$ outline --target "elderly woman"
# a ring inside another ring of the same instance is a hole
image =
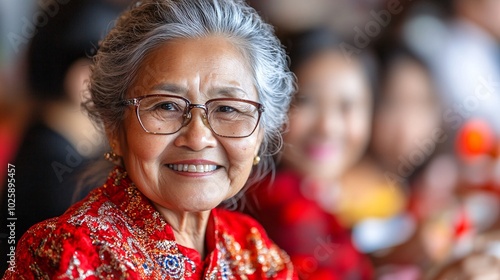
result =
[[[215,207],[235,196],[245,185],[250,175],[257,176],[270,158],[271,150],[282,127],[293,86],[293,77],[287,69],[285,55],[270,26],[264,23],[255,12],[241,1],[227,0],[150,0],[137,2],[131,9],[119,18],[114,28],[102,42],[95,59],[90,82],[91,101],[86,105],[91,115],[103,125],[112,149],[105,157],[117,163],[105,183],[62,215],[34,226],[22,238],[5,279],[271,279],[294,279],[295,275],[288,256],[268,239],[261,226],[247,216]]]

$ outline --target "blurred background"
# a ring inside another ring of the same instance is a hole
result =
[[[341,183],[336,186],[336,203],[329,210],[349,232],[356,249],[370,258],[377,279],[480,279],[500,279],[500,116],[500,1],[494,0],[308,0],[248,0],[274,27],[285,46],[293,36],[315,28],[326,28],[339,39],[337,46],[346,62],[361,56],[371,80],[373,106],[367,112],[370,116],[369,140],[359,160],[341,176]],[[56,120],[58,127],[48,126],[63,135],[73,148],[73,152],[65,150],[59,166],[50,165],[56,175],[67,176],[77,166],[75,158],[93,158],[107,146],[83,119],[59,114],[61,107],[48,104],[49,96],[34,93],[30,47],[32,40],[49,28],[48,22],[58,17],[58,10],[72,0],[34,1],[0,0],[0,181],[5,182],[7,178],[7,163],[14,163],[33,124],[43,119]],[[107,18],[97,26],[97,34],[104,36],[113,22],[105,16],[116,15],[129,1],[103,1],[107,7],[96,12],[73,35],[82,34],[101,18]],[[49,57],[36,66],[36,73],[53,70],[50,56],[62,51],[52,47],[43,55]],[[71,70],[69,66],[56,77],[65,85]],[[72,81],[81,86],[86,79],[85,73],[78,72]],[[65,31],[56,28],[48,32],[52,39],[63,36]],[[84,46],[85,54],[90,58],[95,49]],[[18,167],[15,176],[31,176]],[[82,100],[81,88],[72,98]],[[113,11],[102,16],[102,10]],[[64,129],[74,127],[70,132]]]

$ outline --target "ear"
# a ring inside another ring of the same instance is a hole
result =
[[[79,105],[87,96],[83,95],[88,94],[87,87],[87,83],[90,76],[90,65],[91,63],[89,59],[85,58],[84,59],[80,59],[71,64],[66,73],[64,79],[64,91],[69,100],[75,105]]]
[[[119,127],[118,129],[110,130],[112,129],[106,129],[106,132],[107,138],[113,152],[117,155],[121,157],[123,156],[124,146],[124,136],[122,131]]]

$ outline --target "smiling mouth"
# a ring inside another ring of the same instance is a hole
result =
[[[168,164],[167,167],[175,171],[181,172],[198,173],[202,173],[214,171],[218,168],[217,165],[203,165],[183,164]]]

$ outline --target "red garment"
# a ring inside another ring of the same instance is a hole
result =
[[[48,220],[34,226],[22,237],[16,252],[15,267],[10,267],[3,279],[248,279],[296,279],[289,257],[268,239],[260,225],[252,219],[244,215],[220,209],[212,210],[208,230],[206,239],[208,255],[204,260],[197,251],[177,244],[172,229],[148,200],[134,185],[122,169],[116,167],[111,173],[105,185],[93,191],[87,198],[73,206],[62,216]]]
[[[273,180],[268,179],[247,194],[248,213],[252,214],[265,228],[270,238],[290,255],[300,279],[328,280],[341,279],[373,279],[373,268],[367,257],[359,253],[352,244],[350,234],[340,224],[334,216],[321,208],[316,201],[306,198],[301,190],[302,177],[292,172],[280,171]]]

